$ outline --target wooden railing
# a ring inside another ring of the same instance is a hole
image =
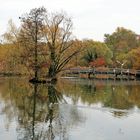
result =
[[[102,69],[96,68],[69,68],[71,69],[67,69],[65,72],[65,74],[71,74],[69,75],[74,74],[88,74],[90,78],[90,75],[97,75],[101,74],[108,75],[114,75],[114,77],[118,77],[119,75],[122,76],[130,76],[128,77],[132,76],[138,78],[140,78],[140,70],[129,69],[113,68],[106,68]]]

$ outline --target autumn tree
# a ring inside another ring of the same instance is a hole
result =
[[[66,15],[65,13],[61,12],[59,13],[48,13],[45,17],[45,24],[43,32],[46,40],[47,45],[49,49],[49,56],[50,64],[48,70],[48,77],[50,77],[52,79],[56,79],[58,73],[64,70],[65,67],[72,58],[76,55],[77,55],[80,50],[79,48],[77,49],[73,43],[73,38],[74,40],[72,33],[72,26],[73,26],[71,18]]]
[[[1,49],[1,56],[3,53],[3,63],[5,72],[9,72],[14,74],[15,73],[23,73],[19,71],[21,70],[20,67],[19,50],[18,36],[19,34],[19,27],[18,29],[12,20],[11,18],[8,22],[8,24],[7,31],[2,35],[3,43]]]
[[[140,56],[139,58],[140,54],[140,47],[133,49],[127,53],[129,54],[126,55],[126,57],[128,68],[139,69],[140,69]]]
[[[122,27],[118,27],[115,32],[114,32],[111,34],[105,34],[105,42],[108,47],[112,50],[113,54],[113,59],[112,59],[115,64],[116,60],[118,60],[122,62],[123,61],[126,59],[126,55],[130,50],[139,46],[140,42],[140,40],[137,39],[137,35],[133,31],[126,29]]]
[[[74,47],[70,47],[72,48],[68,50],[67,53],[70,54],[68,53],[74,51],[74,49],[77,50],[81,51],[79,52],[81,53],[79,53],[72,58],[67,66],[68,67],[72,68],[70,67],[76,67],[81,66],[81,57],[82,57],[85,50],[85,47],[82,40],[76,39],[72,41]]]
[[[101,57],[99,58],[98,58],[94,60],[91,61],[89,65],[92,67],[99,67],[107,65],[106,64],[105,59]]]
[[[16,26],[12,20],[11,18],[8,22],[8,24],[7,31],[2,35],[3,39],[3,42],[9,44],[16,44],[17,42],[17,41],[19,30]]]
[[[74,38],[72,35],[72,23],[71,18],[69,18],[66,14],[62,12],[58,13],[48,13],[45,8],[36,8],[29,11],[31,12],[24,15],[20,18],[22,22],[21,29],[19,35],[19,41],[23,49],[24,54],[23,55],[23,59],[26,64],[29,65],[32,63],[32,67],[34,71],[34,76],[37,81],[38,77],[38,73],[42,64],[41,61],[40,56],[42,53],[46,55],[45,58],[46,64],[43,65],[48,69],[47,73],[47,76],[51,79],[56,79],[58,73],[64,70],[65,67],[74,56],[77,55],[80,50],[80,49],[75,46],[77,45],[74,45]]]
[[[100,62],[100,60],[104,59],[104,64],[110,65],[112,63],[111,58],[112,58],[112,54],[111,50],[107,47],[107,45],[101,42],[99,42],[91,40],[85,40],[84,42],[84,46],[86,46],[85,49],[83,56],[84,57],[82,57],[85,62],[86,66],[87,65],[91,64],[92,61],[94,63],[97,59],[97,62]]]
[[[23,53],[24,52],[22,55],[25,62],[28,66],[33,69],[34,73],[35,80],[38,80],[38,74],[40,62],[39,61],[39,52],[42,42],[42,31],[44,24],[43,26],[44,17],[46,13],[46,9],[42,7],[41,8],[37,8],[33,9],[28,13],[27,13],[20,17],[22,23],[19,37],[19,41],[23,49]]]

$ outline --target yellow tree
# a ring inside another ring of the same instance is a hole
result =
[[[72,26],[73,26],[71,18],[66,15],[65,13],[61,12],[59,13],[48,13],[46,17],[45,18],[45,24],[43,32],[44,32],[44,36],[46,40],[47,45],[49,49],[49,54],[50,64],[48,70],[48,77],[52,78],[50,79],[55,79],[57,78],[57,74],[62,71],[72,58],[80,52],[80,50],[79,49],[75,49],[75,45],[73,45],[73,40],[74,38],[72,34]]]
[[[13,22],[11,18],[8,22],[8,24],[7,31],[2,35],[3,41],[2,39],[3,43],[1,49],[1,55],[2,53],[6,55],[3,55],[4,59],[5,71],[15,73],[19,72],[19,62],[20,64],[19,53],[18,54],[19,47],[18,38],[19,30]]]

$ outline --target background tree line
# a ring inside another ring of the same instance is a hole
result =
[[[120,67],[120,64],[116,62],[125,63],[124,68],[140,69],[140,61],[139,57],[140,49],[140,36],[134,32],[128,29],[122,27],[118,27],[112,34],[104,34],[104,42],[95,41],[92,39],[84,39],[82,40],[76,39],[72,33],[73,24],[71,18],[67,14],[63,12],[59,12],[49,13],[44,7],[33,9],[28,13],[22,15],[19,19],[21,23],[20,27],[16,27],[12,20],[9,20],[7,32],[2,35],[2,42],[0,45],[0,71],[3,72],[20,73],[29,75],[45,76],[55,78],[64,70],[71,67]]]

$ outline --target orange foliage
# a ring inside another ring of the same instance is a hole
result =
[[[92,61],[92,63],[91,61],[89,65],[92,67],[99,67],[105,65],[106,63],[104,58],[96,58],[98,59]]]

